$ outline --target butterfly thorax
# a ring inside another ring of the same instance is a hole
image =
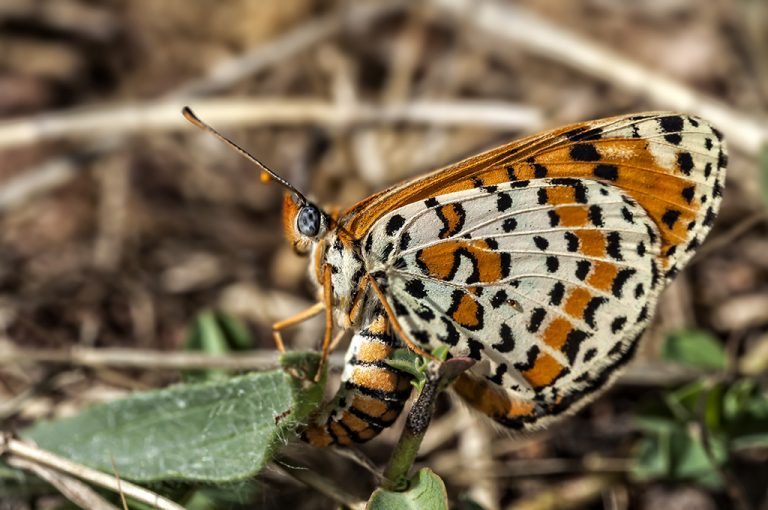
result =
[[[322,294],[322,272],[326,267],[331,273],[331,280],[333,304],[337,322],[344,328],[353,327],[359,323],[370,303],[369,297],[360,293],[368,292],[364,282],[366,270],[363,260],[353,248],[342,242],[335,231],[331,231],[326,237],[313,245],[312,250],[312,259],[314,263],[310,265],[310,276],[320,294]]]

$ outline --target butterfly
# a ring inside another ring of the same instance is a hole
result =
[[[712,227],[722,199],[727,155],[722,133],[698,117],[668,112],[641,113],[573,124],[524,138],[382,190],[344,211],[324,211],[271,170],[185,109],[187,119],[219,136],[261,167],[262,175],[284,186],[283,220],[285,235],[296,251],[310,256],[309,274],[317,289],[318,303],[297,316],[275,324],[273,329],[278,347],[282,348],[281,329],[324,312],[323,360],[327,356],[334,329],[353,330],[338,393],[305,427],[301,437],[316,446],[368,441],[396,420],[411,392],[411,376],[386,362],[402,348],[427,356],[438,347],[447,348],[449,356],[473,358],[477,363],[454,382],[452,389],[472,407],[512,430],[540,429],[563,416],[575,412],[608,387],[637,349],[638,341],[652,317],[660,292],[692,257]]]

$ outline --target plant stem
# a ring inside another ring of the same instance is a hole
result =
[[[428,364],[426,371],[426,381],[422,390],[408,415],[404,430],[392,455],[384,474],[385,481],[382,485],[384,489],[390,490],[401,491],[407,488],[407,476],[415,460],[421,443],[430,423],[436,399],[440,392],[451,383],[464,371],[474,365],[474,360],[466,358],[454,358],[442,363],[433,361]]]

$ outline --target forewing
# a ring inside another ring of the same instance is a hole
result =
[[[345,213],[340,223],[353,239],[362,240],[383,216],[401,207],[453,192],[497,185],[506,182],[539,178],[577,178],[603,181],[617,187],[637,202],[656,226],[661,237],[659,263],[664,274],[670,278],[688,260],[714,222],[722,195],[727,157],[721,134],[700,118],[667,112],[616,117],[571,125],[513,142],[381,192],[360,203]]]
[[[386,215],[374,227],[363,242],[364,260],[371,274],[375,276],[405,333],[414,341],[430,349],[445,344],[453,356],[469,356],[479,361],[473,371],[525,398],[553,406],[564,397],[590,391],[595,378],[624,359],[647,322],[651,308],[663,283],[658,265],[661,243],[656,225],[637,202],[617,187],[591,180],[571,179],[534,179],[460,191],[408,205]]]

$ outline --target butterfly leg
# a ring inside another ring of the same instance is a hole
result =
[[[273,323],[272,328],[273,337],[276,347],[279,352],[285,352],[285,346],[281,336],[280,331],[291,326],[305,321],[322,312],[325,306],[324,302],[319,302],[306,309],[286,319]]]
[[[353,336],[347,353],[341,386],[336,395],[321,411],[312,418],[302,433],[302,439],[316,447],[324,447],[332,444],[345,445],[365,442],[373,438],[397,419],[412,390],[410,375],[395,369],[386,364],[386,360],[397,350],[404,347],[391,331],[386,313],[379,311]]]
[[[315,377],[315,382],[319,382],[327,361],[330,351],[330,347],[333,337],[333,305],[332,301],[333,297],[332,277],[331,266],[326,264],[323,270],[323,305],[325,309],[325,329],[321,351],[321,357]]]

